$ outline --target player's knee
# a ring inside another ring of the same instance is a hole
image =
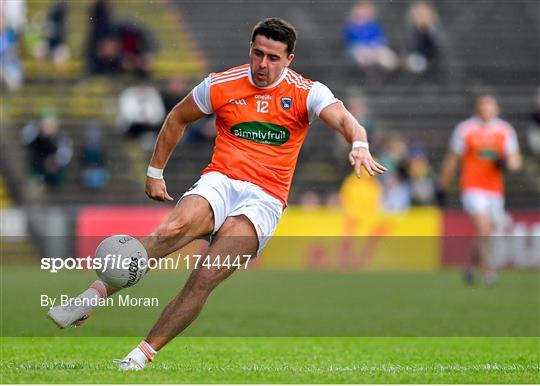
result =
[[[482,238],[486,238],[492,235],[490,234],[492,233],[489,227],[485,227],[487,228],[481,228],[478,233],[478,237],[479,236]]]
[[[492,230],[491,219],[486,215],[477,215],[472,217],[475,224],[476,230],[477,235],[481,237],[490,236],[492,232]]]
[[[477,226],[477,232],[478,236],[482,237],[486,237],[491,235],[492,231],[491,223],[490,225],[489,222],[480,222]]]
[[[227,219],[220,229],[221,234],[226,234],[238,236],[256,236],[257,234],[254,226],[251,220],[245,215],[240,215],[236,216],[228,217]]]

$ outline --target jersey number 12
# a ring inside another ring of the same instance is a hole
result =
[[[269,102],[267,101],[263,101],[257,100],[259,101],[256,101],[257,108],[257,112],[264,113],[268,113]]]

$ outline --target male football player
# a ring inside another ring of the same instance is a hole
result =
[[[174,210],[151,235],[141,240],[150,258],[160,258],[180,249],[192,240],[211,235],[212,239],[207,253],[212,256],[257,255],[264,247],[277,225],[286,203],[298,155],[311,121],[318,118],[341,133],[352,145],[348,160],[360,178],[362,167],[372,176],[385,170],[370,154],[365,130],[325,85],[305,78],[289,68],[294,56],[296,31],[289,23],[276,17],[259,21],[252,31],[249,59],[249,63],[220,73],[212,73],[190,92],[169,114],[159,134],[147,174],[146,193],[150,199],[160,201],[174,200],[167,192],[163,171],[173,150],[182,137],[187,124],[210,114],[215,113],[217,134],[213,157],[197,182],[182,196]],[[168,304],[146,338],[120,362],[120,370],[138,370],[144,368],[157,352],[195,320],[212,290],[233,273],[235,269],[212,267],[193,270],[180,293]],[[78,323],[89,314],[89,308],[56,308],[50,309],[49,316],[62,327]],[[98,280],[79,297],[108,297],[118,290]]]
[[[476,244],[470,262],[465,271],[465,280],[471,284],[475,278],[478,269],[482,270],[486,284],[492,284],[496,279],[496,273],[489,261],[490,251],[490,242],[489,237],[504,214],[504,181],[503,169],[514,171],[521,167],[522,161],[516,134],[512,126],[507,122],[499,118],[499,108],[496,98],[492,95],[487,94],[476,97],[475,108],[476,115],[462,122],[455,128],[450,141],[450,149],[444,161],[439,183],[440,189],[446,191],[461,161],[461,197],[463,207],[474,223],[477,235]]]

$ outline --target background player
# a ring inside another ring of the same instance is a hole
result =
[[[362,166],[372,176],[385,170],[370,154],[365,130],[323,84],[309,80],[288,68],[294,57],[293,51],[297,35],[293,27],[282,19],[270,18],[257,23],[252,33],[250,52],[250,63],[224,72],[211,74],[170,112],[159,134],[149,168],[146,183],[146,192],[149,198],[159,201],[174,200],[167,192],[163,171],[175,146],[181,140],[186,124],[215,112],[217,135],[212,160],[198,181],[184,194],[176,207],[162,224],[148,237],[142,240],[150,258],[161,258],[181,248],[194,239],[214,235],[207,254],[211,256],[257,255],[273,233],[285,206],[299,152],[311,121],[318,117],[331,127],[339,131],[352,145],[349,160],[359,178]],[[212,290],[234,272],[234,268],[211,267],[193,270],[182,290],[166,307],[145,340],[120,362],[120,370],[140,370],[153,358],[154,354],[195,320]],[[50,310],[49,315],[58,325],[65,327],[86,317],[90,309],[57,307]],[[108,297],[119,289],[107,287],[98,279],[81,297]]]
[[[496,224],[504,214],[504,180],[503,172],[505,168],[512,171],[518,170],[521,166],[522,160],[516,134],[512,126],[507,122],[499,118],[499,108],[496,98],[492,95],[487,94],[476,97],[475,108],[476,115],[462,122],[455,128],[450,141],[450,149],[444,161],[439,183],[441,190],[446,191],[461,161],[461,196],[464,209],[470,216],[475,226],[477,237],[475,248],[465,274],[466,280],[470,283],[474,282],[476,272],[478,268],[482,269],[486,283],[490,284],[496,280],[496,274],[489,261],[490,236]]]

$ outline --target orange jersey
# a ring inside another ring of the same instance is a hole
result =
[[[454,131],[451,141],[451,149],[462,156],[461,190],[474,189],[481,189],[502,195],[504,191],[504,184],[503,173],[498,163],[505,159],[507,155],[517,152],[519,149],[515,132],[511,125],[500,119],[494,119],[486,123],[479,118],[473,117],[459,124]]]
[[[212,160],[202,173],[217,171],[233,179],[251,182],[257,185],[286,205],[291,183],[299,152],[308,130],[311,118],[316,117],[325,106],[338,101],[324,85],[307,79],[287,68],[276,82],[268,87],[260,88],[254,85],[251,76],[249,65],[244,65],[219,73],[213,73],[192,91],[196,103],[204,113],[216,113],[216,126],[217,134]]]

